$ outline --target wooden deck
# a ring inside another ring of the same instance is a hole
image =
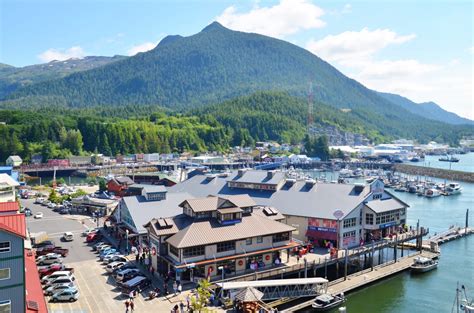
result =
[[[346,293],[379,280],[403,271],[407,270],[413,262],[414,258],[421,256],[433,259],[438,257],[438,254],[426,251],[423,251],[421,254],[419,253],[401,258],[394,262],[388,263],[375,267],[373,271],[370,269],[359,272],[348,276],[345,281],[343,278],[329,282],[328,293],[333,294],[340,294],[341,292]],[[309,300],[291,307],[284,310],[284,312],[293,312],[311,306],[313,300]]]

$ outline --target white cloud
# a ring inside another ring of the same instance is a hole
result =
[[[351,4],[345,4],[341,12],[343,14],[347,14],[352,12],[352,8]]]
[[[61,61],[73,58],[82,58],[86,55],[83,49],[79,46],[74,46],[68,49],[55,49],[53,48],[49,49],[38,55],[38,57],[41,61],[45,62],[49,62],[54,60]]]
[[[415,38],[416,34],[403,35],[399,35],[395,32],[388,29],[377,29],[372,31],[364,27],[361,31],[347,31],[337,35],[330,35],[318,41],[310,40],[305,47],[310,51],[324,59],[331,61],[346,62],[360,61],[372,57],[372,55],[391,44],[402,44]]]
[[[229,28],[241,31],[258,33],[274,37],[283,38],[288,35],[294,34],[301,30],[306,30],[320,28],[325,26],[325,22],[320,19],[325,14],[321,8],[313,4],[308,0],[281,0],[278,4],[268,7],[260,7],[257,3],[249,12],[238,12],[235,6],[231,6],[225,9],[216,19],[220,23]]]
[[[132,47],[127,51],[128,56],[132,56],[140,52],[145,52],[150,50],[156,47],[157,43],[150,42],[146,42]]]

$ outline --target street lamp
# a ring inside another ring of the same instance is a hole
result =
[[[126,236],[126,254],[128,254],[128,240],[129,230],[127,229],[125,230]]]

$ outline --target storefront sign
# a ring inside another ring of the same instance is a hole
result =
[[[322,219],[314,218],[309,218],[308,221],[308,230],[326,232],[337,232],[337,221],[335,220]]]
[[[379,225],[379,229],[383,229],[388,227],[396,225],[396,221],[392,221],[394,222],[384,223],[386,224],[381,224]]]

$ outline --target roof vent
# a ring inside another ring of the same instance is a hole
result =
[[[224,173],[220,173],[219,172],[218,177],[224,177],[222,178],[227,177],[231,174],[228,172],[222,172]]]
[[[291,185],[292,185],[296,183],[296,179],[292,178],[287,178],[285,181],[286,184]]]
[[[214,174],[206,174],[205,177],[206,175],[206,179],[207,181],[211,181],[216,178],[216,175]]]
[[[247,169],[239,169],[238,172],[238,176],[243,176],[245,174],[246,170]]]
[[[307,179],[305,182],[306,185],[311,186],[312,186],[316,184],[316,180],[312,179]]]
[[[269,207],[265,207],[263,210],[264,214],[267,216],[273,216],[278,214],[278,211],[276,209]]]
[[[357,183],[355,184],[354,185],[354,191],[357,193],[359,193],[363,191],[365,187],[365,184],[361,183]]]

